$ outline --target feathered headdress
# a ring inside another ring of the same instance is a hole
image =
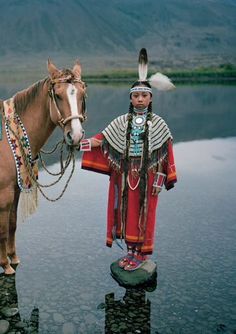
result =
[[[162,74],[158,72],[154,74],[149,78],[147,80],[148,65],[148,61],[147,52],[145,48],[142,48],[139,53],[138,66],[139,81],[148,81],[152,87],[154,87],[159,90],[164,91],[170,90],[175,88],[174,84],[171,81],[167,76]]]

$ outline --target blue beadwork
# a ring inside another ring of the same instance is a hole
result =
[[[143,141],[141,137],[141,134],[144,133],[145,129],[146,114],[145,113],[141,115],[140,114],[135,116],[134,117],[132,123],[131,135],[131,139],[134,145],[133,148],[133,154],[136,156],[141,156],[142,152],[142,147]]]
[[[17,179],[18,185],[21,191],[30,191],[30,189],[25,188],[23,185],[23,180],[20,173],[20,162],[21,164],[20,158],[16,154],[14,143],[12,141],[10,135],[10,130],[7,122],[5,122],[5,127],[8,141],[14,156],[16,166],[17,174]],[[32,165],[32,157],[30,145],[28,137],[25,129],[24,126],[19,117],[16,113],[14,117],[22,129],[23,133],[23,137],[20,138],[21,141],[26,149],[28,149],[28,153],[27,157],[31,165]]]

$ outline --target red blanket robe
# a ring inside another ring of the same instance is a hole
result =
[[[122,218],[121,197],[122,173],[114,170],[110,167],[108,157],[103,154],[101,147],[93,148],[91,152],[84,152],[82,160],[82,168],[96,172],[110,175],[110,181],[108,197],[107,220],[107,236],[106,243],[110,248],[115,238],[120,238],[124,237],[126,243],[130,245],[138,245],[141,249],[141,254],[152,254],[154,247],[155,230],[156,220],[156,210],[158,202],[158,196],[152,196],[152,187],[155,174],[151,168],[148,173],[147,198],[147,213],[145,225],[140,224],[139,209],[139,186],[135,188],[138,178],[134,179],[129,173],[129,178],[132,189],[128,187],[128,200],[126,222],[125,227],[125,231],[122,231]],[[167,163],[162,167],[164,168],[163,172],[167,175],[165,183],[165,186],[167,190],[171,189],[177,180],[172,145],[172,141],[169,139],[168,146],[168,154]],[[104,138],[102,134],[100,134],[94,137],[101,140]]]

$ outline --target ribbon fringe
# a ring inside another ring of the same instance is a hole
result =
[[[25,222],[26,219],[31,215],[37,211],[38,203],[38,194],[36,186],[31,189],[31,191],[25,192],[26,191],[21,191],[20,196],[18,208],[18,217],[21,222]]]

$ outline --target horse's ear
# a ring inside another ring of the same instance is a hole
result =
[[[51,61],[49,58],[47,62],[48,71],[51,77],[52,78],[53,78],[57,77],[60,73],[60,72],[56,67]]]
[[[77,77],[79,79],[81,79],[81,66],[79,60],[77,59],[72,71],[73,71],[73,72],[76,78]]]

